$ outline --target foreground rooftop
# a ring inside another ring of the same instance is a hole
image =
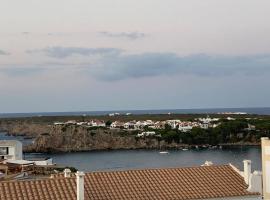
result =
[[[261,195],[257,193],[247,191],[248,186],[245,182],[243,177],[230,165],[222,165],[218,166],[207,166],[180,168],[158,169],[133,170],[125,171],[101,172],[91,172],[85,174],[84,195],[84,200],[148,200],[152,199],[159,200],[174,200],[205,199],[231,197],[251,197]],[[21,181],[7,182],[0,182],[0,199],[10,200],[17,199],[25,200],[28,199],[37,200],[41,199],[52,200],[76,200],[76,179],[74,175],[70,177],[65,177],[62,173],[51,178],[42,180]]]

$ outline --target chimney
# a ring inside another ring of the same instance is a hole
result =
[[[268,137],[264,137],[262,138],[261,139],[262,159],[262,163],[263,181],[263,194],[264,200],[270,200],[270,141]]]
[[[244,179],[246,184],[249,185],[250,183],[249,179],[250,181],[251,171],[251,161],[249,160],[245,160],[243,161],[244,165]]]
[[[251,175],[249,183],[250,183],[248,189],[249,192],[260,192],[258,193],[262,194],[262,173],[258,171],[254,171]]]
[[[64,177],[67,178],[71,177],[71,170],[69,168],[65,168],[67,169],[64,169]]]
[[[85,176],[84,172],[80,171],[77,171],[76,175],[77,191],[77,200],[84,200],[84,176]]]

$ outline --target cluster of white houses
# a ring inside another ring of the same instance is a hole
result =
[[[70,120],[66,122],[54,122],[54,125],[77,125],[82,126],[97,127],[106,127],[106,123],[102,120],[94,120],[88,121],[78,122],[75,120]]]
[[[220,124],[219,122],[219,118],[213,118],[208,117],[204,118],[200,118],[196,119],[193,121],[182,121],[178,119],[174,119],[162,121],[145,120],[139,121],[134,120],[126,122],[119,121],[115,121],[110,124],[108,128],[115,129],[120,128],[124,129],[133,130],[141,130],[145,128],[146,127],[154,129],[163,129],[168,125],[173,129],[178,129],[183,132],[187,132],[191,130],[191,129],[195,127],[199,127],[204,129],[208,129],[210,127],[216,127]],[[85,122],[78,122],[74,120],[72,120],[65,122],[55,122],[54,125],[76,125],[92,127],[107,127],[105,122],[106,121],[93,119],[93,120]],[[234,120],[234,118],[228,117],[227,120]]]

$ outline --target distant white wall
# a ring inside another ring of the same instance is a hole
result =
[[[4,140],[0,141],[0,147],[8,148],[8,155],[1,155],[6,159],[17,160],[21,160],[23,158],[22,149],[22,143],[20,141],[12,140]]]
[[[52,165],[53,163],[52,162],[52,158],[45,160],[32,161],[37,165],[41,166],[48,165]]]
[[[248,196],[244,197],[240,196],[241,197],[236,197],[222,198],[217,198],[205,199],[208,200],[262,200],[262,197],[258,196]]]
[[[13,156],[15,156],[15,160],[21,160],[23,158],[22,151],[22,143],[20,142],[16,142],[16,146],[14,148],[15,155]]]

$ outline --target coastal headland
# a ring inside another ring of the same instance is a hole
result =
[[[166,114],[144,115],[122,115],[118,114],[114,115],[94,116],[44,116],[17,118],[4,118],[0,119],[0,132],[4,132],[9,135],[20,136],[33,139],[33,143],[24,147],[24,152],[60,152],[83,151],[101,150],[118,149],[167,149],[204,148],[204,147],[215,148],[226,145],[256,145],[260,144],[260,137],[270,136],[270,116],[264,115],[253,115],[243,114],[223,113],[210,115],[202,114]]]

